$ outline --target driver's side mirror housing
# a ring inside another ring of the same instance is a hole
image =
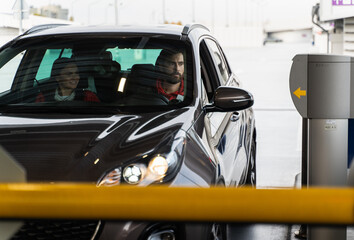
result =
[[[207,112],[230,112],[243,110],[248,108],[252,106],[254,102],[254,100],[252,94],[245,90],[238,88],[234,87],[230,87],[222,86],[215,90],[214,97],[214,102],[210,104],[205,106],[204,109]]]

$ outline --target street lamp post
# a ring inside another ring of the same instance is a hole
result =
[[[196,22],[195,15],[195,0],[192,0],[192,22]]]
[[[118,12],[118,0],[114,0],[115,12],[115,26],[118,26],[119,22],[119,18],[118,20],[119,17]]]
[[[162,0],[162,9],[163,23],[164,25],[166,22],[166,5],[165,0]]]
[[[20,17],[19,22],[19,34],[22,34],[23,32],[22,22],[23,18],[23,0],[20,0],[20,10],[19,14],[20,12],[19,17]]]

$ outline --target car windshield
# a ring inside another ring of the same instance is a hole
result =
[[[1,50],[0,55],[0,106],[2,112],[7,111],[44,111],[76,108],[94,113],[98,108],[123,111],[158,111],[185,106],[191,102],[193,72],[190,47],[186,41],[162,38],[158,36],[122,36],[118,37],[86,36],[74,36],[69,37],[49,36],[33,38],[29,38],[14,42]]]

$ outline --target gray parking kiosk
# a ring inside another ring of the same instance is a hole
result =
[[[290,91],[293,102],[296,108],[302,117],[307,120],[307,167],[307,187],[342,187],[347,186],[348,156],[348,139],[349,119],[354,117],[354,58],[347,56],[339,55],[301,54],[294,57],[290,75]],[[314,240],[339,240],[346,239],[346,227],[332,227],[310,226],[307,230],[307,239]]]

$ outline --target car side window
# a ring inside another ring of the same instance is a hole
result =
[[[209,103],[209,100],[207,91],[204,85],[203,81],[202,80],[201,93],[203,105],[205,105]]]
[[[216,71],[217,71],[220,78],[221,82],[222,85],[226,85],[227,82],[230,76],[230,71],[227,64],[226,60],[221,50],[219,45],[214,41],[210,39],[206,39],[205,41],[208,47],[216,67]]]
[[[40,81],[40,80],[49,78],[50,76],[51,71],[53,63],[55,60],[61,57],[65,57],[70,58],[72,55],[72,50],[70,49],[47,49],[44,55],[37,72],[36,76],[36,80]]]
[[[205,92],[203,94],[207,95],[203,97],[206,97],[208,100],[208,102],[211,102],[213,97],[214,90],[214,86],[213,88],[210,81],[210,76],[208,74],[204,63],[202,59],[201,62],[201,73],[203,89],[201,89]]]
[[[201,77],[203,81],[203,84],[205,88],[207,96],[209,102],[212,102],[214,91],[221,85],[220,82],[218,74],[215,67],[214,68],[214,63],[208,47],[205,42],[206,41],[202,41],[200,45],[200,63]]]
[[[204,105],[211,103],[215,100],[213,98],[216,89],[220,86],[224,84],[224,82],[221,78],[221,76],[219,73],[218,68],[215,64],[213,54],[209,47],[203,39],[200,45],[200,65],[202,84],[201,82],[202,87],[201,92],[202,90],[202,100]],[[227,113],[223,112],[212,112],[207,114],[207,117],[212,124],[210,124],[210,129],[208,134],[213,137],[217,133],[221,126]],[[205,92],[207,97],[205,99]]]
[[[0,74],[1,78],[0,87],[0,94],[9,90],[10,90],[12,85],[15,78],[16,73],[19,66],[25,53],[23,52],[21,52],[18,54],[3,66],[1,67],[0,68]]]

